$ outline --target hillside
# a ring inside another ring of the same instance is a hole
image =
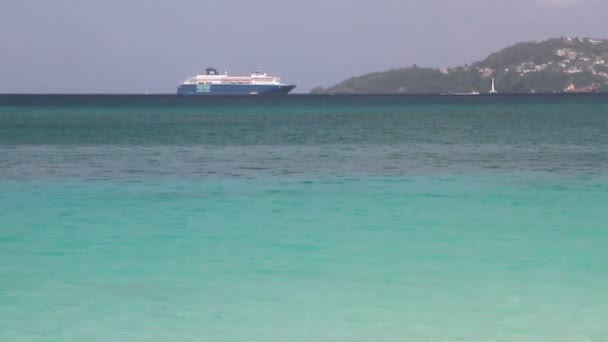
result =
[[[608,40],[581,38],[557,38],[541,41],[525,42],[514,45],[492,54],[483,60],[467,65],[451,68],[423,68],[414,66],[367,74],[351,78],[327,89],[315,88],[310,92],[317,93],[389,93],[418,94],[463,93],[478,91],[482,93],[489,92],[491,85],[491,79],[495,78],[496,88],[499,93],[524,93],[537,92],[541,93],[562,92],[572,85],[579,90],[608,92]]]

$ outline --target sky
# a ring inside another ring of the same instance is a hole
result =
[[[605,23],[608,10],[608,0],[243,0],[0,0],[0,93],[173,93],[184,78],[203,72],[205,67],[215,67],[232,75],[247,75],[258,69],[280,77],[286,83],[297,84],[296,92],[307,92],[314,86],[328,87],[352,76],[407,66],[449,67],[480,60],[491,53],[518,42],[562,36],[608,38],[608,27]]]

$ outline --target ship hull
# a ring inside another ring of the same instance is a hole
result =
[[[177,94],[180,95],[276,95],[287,94],[296,87],[294,85],[251,85],[245,84],[241,85],[225,84],[213,84],[209,85],[195,84],[185,84],[178,87]]]

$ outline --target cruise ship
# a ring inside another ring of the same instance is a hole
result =
[[[207,68],[205,75],[198,75],[188,78],[178,87],[177,94],[180,95],[252,95],[287,94],[297,86],[295,85],[288,85],[280,82],[280,78],[268,75],[259,71],[255,72],[249,76],[228,76],[227,72],[223,74],[219,74],[215,68]]]

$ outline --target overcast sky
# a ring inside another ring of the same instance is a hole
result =
[[[282,77],[284,82],[298,84],[297,92],[305,92],[317,85],[327,87],[351,76],[415,64],[435,67],[452,66],[481,59],[497,50],[520,41],[565,36],[608,38],[608,0],[314,0],[301,1],[277,0],[0,0],[0,93],[28,92],[63,93],[81,92],[128,93],[158,92],[173,93],[181,80],[210,66],[234,74],[248,74],[257,69]]]

